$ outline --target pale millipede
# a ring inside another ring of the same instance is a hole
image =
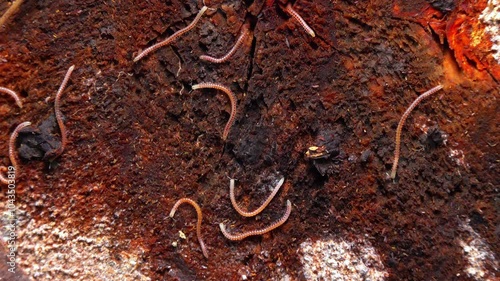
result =
[[[307,33],[313,37],[315,37],[315,33],[312,29],[305,21],[292,7],[290,3],[287,5],[285,10],[296,20],[298,21],[301,26],[305,29]]]
[[[18,125],[12,133],[10,137],[9,144],[9,156],[11,164],[14,168],[14,170],[17,174],[18,168],[18,166],[15,154],[15,144],[20,130],[21,130],[26,127],[31,125],[31,122],[26,121]],[[8,183],[8,179],[2,175],[0,175],[0,181],[7,184]],[[7,168],[2,166],[1,168],[0,166],[0,173],[2,170],[6,172]]]
[[[245,39],[249,34],[248,25],[246,24],[242,27],[242,31],[240,35],[235,44],[227,54],[220,58],[216,58],[211,56],[205,55],[200,56],[200,59],[208,61],[214,63],[222,63],[226,61],[232,56],[234,55],[234,54],[241,45]]]
[[[230,100],[231,106],[231,110],[230,117],[224,129],[223,134],[223,138],[224,142],[226,140],[229,133],[229,131],[235,120],[237,110],[236,105],[237,107],[237,103],[236,98],[233,92],[228,88],[220,84],[216,83],[212,83],[208,82],[209,83],[200,83],[192,86],[193,91],[194,90],[206,88],[211,88],[223,91],[227,94]]]
[[[250,212],[247,212],[241,209],[238,205],[235,198],[234,191],[234,184],[235,180],[234,179],[230,179],[230,196],[231,202],[235,210],[242,216],[247,217],[251,217],[256,215],[263,211],[272,200],[277,193],[284,182],[284,178],[282,178],[262,205],[255,210]]]
[[[161,47],[165,46],[169,44],[185,33],[189,31],[194,28],[194,27],[208,8],[207,6],[203,6],[201,10],[198,13],[195,18],[189,25],[184,28],[179,30],[166,39],[144,50],[135,57],[133,61],[136,62],[141,59],[145,56]]]
[[[60,111],[60,99],[65,88],[73,71],[75,67],[73,64],[67,71],[67,72],[59,89],[56,95],[54,104],[54,108],[56,119],[60,130],[61,136],[61,146],[53,153],[57,156],[59,156],[64,150],[67,143],[67,131],[63,121],[62,114]]]
[[[287,208],[285,213],[280,219],[269,226],[262,229],[250,231],[239,234],[230,234],[226,229],[224,224],[222,223],[219,224],[221,231],[226,238],[233,241],[237,241],[242,240],[250,236],[253,236],[262,235],[275,229],[284,224],[287,220],[291,212],[291,203],[288,199],[287,202]]]
[[[208,259],[208,255],[206,247],[202,239],[201,233],[202,213],[201,209],[198,204],[194,201],[188,198],[181,198],[176,202],[169,215],[172,219],[177,209],[181,204],[186,203],[192,205],[195,209],[197,213],[197,237],[204,256]]]
[[[395,140],[396,144],[393,164],[391,172],[391,178],[394,179],[396,175],[397,167],[399,159],[400,153],[400,141],[402,128],[404,125],[406,119],[411,112],[421,101],[427,97],[443,88],[442,84],[437,86],[420,95],[406,110],[402,116],[398,125],[396,132],[396,138]]]
[[[19,97],[14,91],[4,87],[0,87],[0,92],[6,93],[13,97],[14,98],[16,103],[19,107],[20,108],[22,108],[22,103]]]

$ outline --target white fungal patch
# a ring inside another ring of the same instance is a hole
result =
[[[468,262],[467,266],[464,270],[468,277],[478,280],[490,281],[497,280],[494,272],[498,272],[499,265],[493,253],[490,249],[488,245],[480,236],[469,224],[467,221],[461,226],[470,236],[465,238],[464,240],[459,240],[459,243]]]
[[[112,221],[108,217],[96,218],[93,228],[85,231],[69,227],[66,221],[44,223],[36,221],[25,210],[27,206],[19,204],[15,211],[17,222],[16,232],[17,236],[15,240],[17,249],[16,267],[20,268],[33,280],[66,280],[70,281],[85,280],[103,280],[116,281],[130,280],[147,281],[152,279],[140,272],[149,268],[142,263],[146,251],[140,247],[131,248],[128,252],[123,251],[118,254],[113,254],[113,248],[121,244],[110,234]],[[7,241],[9,232],[6,226],[11,222],[11,212],[7,212],[4,198],[0,196],[0,232],[3,242]]]
[[[485,25],[485,30],[491,37],[493,56],[500,65],[500,0],[489,0],[486,7],[482,12],[479,18]]]
[[[454,149],[450,149],[450,151],[448,155],[456,164],[456,165],[461,166],[465,168],[469,168],[469,166],[465,161],[465,155],[463,151],[462,150]]]
[[[372,281],[385,280],[388,274],[383,265],[378,254],[368,241],[361,239],[354,241],[347,241],[343,239],[331,239],[329,240],[307,241],[300,244],[301,259],[304,275],[307,280],[323,280],[354,281],[359,280]]]

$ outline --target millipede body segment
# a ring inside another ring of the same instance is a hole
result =
[[[231,104],[231,110],[230,117],[224,129],[223,134],[223,138],[224,142],[226,140],[229,133],[229,131],[235,120],[237,109],[236,107],[237,105],[236,97],[232,91],[228,88],[220,84],[216,83],[212,83],[208,82],[209,83],[202,83],[191,86],[193,90],[201,89],[206,88],[210,88],[220,90],[226,93],[228,96],[230,100]]]
[[[397,167],[399,159],[400,153],[400,141],[402,129],[407,118],[411,112],[422,100],[443,88],[443,86],[442,85],[438,85],[419,96],[406,110],[402,116],[399,123],[396,131],[396,135],[395,142],[396,144],[393,164],[391,172],[391,178],[394,179],[396,175]]]
[[[56,157],[60,155],[61,155],[64,150],[67,143],[67,131],[65,126],[63,120],[62,114],[60,110],[60,100],[66,86],[73,71],[75,67],[73,64],[68,70],[58,91],[56,94],[56,96],[54,104],[54,109],[57,122],[60,130],[61,136],[61,146],[53,152],[50,154],[52,154]]]
[[[197,203],[191,199],[187,198],[181,198],[176,202],[169,215],[172,219],[177,209],[181,204],[186,203],[192,205],[195,209],[197,213],[197,237],[204,256],[208,259],[208,253],[205,245],[202,239],[201,233],[202,213],[201,209]]]
[[[19,108],[22,108],[22,103],[19,97],[14,91],[4,87],[0,87],[0,92],[8,94],[15,99],[15,101]]]
[[[306,22],[292,7],[290,3],[288,3],[285,9],[301,26],[305,29],[307,33],[313,37],[315,37],[315,33],[312,29]]]
[[[138,61],[150,53],[158,49],[171,43],[184,34],[194,28],[202,16],[206,11],[208,8],[207,6],[203,6],[201,10],[198,13],[195,18],[189,25],[184,28],[179,30],[169,37],[163,41],[156,44],[144,50],[135,57],[133,61],[136,62]]]
[[[15,128],[10,137],[9,144],[9,156],[11,164],[14,168],[14,170],[17,174],[18,169],[17,158],[16,160],[15,149],[15,145],[19,132],[24,128],[31,125],[31,124],[32,123],[27,121],[20,124]],[[7,184],[8,184],[8,178],[0,174],[0,182]],[[0,166],[0,172],[7,171],[7,167],[2,166],[1,168]]]
[[[214,63],[222,63],[226,61],[231,57],[234,55],[237,50],[248,36],[250,32],[247,24],[246,24],[242,26],[242,31],[240,35],[235,44],[227,54],[220,58],[216,58],[211,56],[205,55],[200,56],[200,59],[208,61]]]
[[[277,221],[266,227],[262,229],[250,231],[239,234],[232,234],[227,231],[225,225],[222,223],[219,224],[221,231],[226,238],[233,241],[237,241],[242,240],[250,236],[253,236],[262,235],[275,229],[284,224],[287,220],[291,212],[291,203],[288,199],[287,202],[287,206],[285,214]]]
[[[279,190],[282,185],[284,181],[283,177],[278,183],[266,200],[264,201],[262,205],[255,210],[250,212],[247,212],[241,209],[237,203],[235,198],[234,191],[234,184],[235,180],[234,179],[230,179],[230,199],[232,204],[234,208],[241,216],[248,217],[256,216],[258,214],[263,211],[272,200]]]

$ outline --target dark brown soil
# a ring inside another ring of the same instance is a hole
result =
[[[472,61],[467,72],[453,54],[464,50],[450,49],[447,38],[451,32],[444,27],[459,12],[461,1],[427,1],[295,1],[294,7],[318,34],[312,39],[284,10],[284,1],[207,1],[206,5],[219,9],[207,12],[194,29],[169,46],[160,49],[135,64],[132,60],[139,52],[189,24],[203,4],[199,1],[41,1],[26,1],[0,36],[0,85],[19,91],[25,105],[20,111],[6,95],[0,95],[0,148],[3,164],[8,165],[8,134],[22,121],[34,123],[42,140],[57,146],[60,139],[53,112],[53,99],[67,69],[74,64],[75,69],[61,102],[70,141],[63,155],[51,163],[42,161],[43,149],[28,142],[30,134],[21,134],[19,144],[36,149],[23,153],[17,199],[27,204],[29,213],[38,221],[57,222],[71,218],[71,226],[84,231],[93,227],[95,217],[110,217],[114,239],[124,242],[112,249],[116,254],[139,246],[146,249],[144,272],[154,280],[240,280],[243,269],[252,280],[278,279],[276,269],[280,267],[294,280],[304,280],[298,246],[307,239],[365,235],[377,250],[391,280],[471,280],[462,272],[467,262],[457,241],[462,232],[460,226],[466,219],[499,257],[499,228],[500,93],[498,79],[489,69],[474,68]],[[401,157],[396,181],[387,178],[393,161],[395,129],[404,110],[419,94],[441,83],[445,88],[420,104],[409,117],[403,131]],[[237,178],[237,199],[244,208],[253,209],[269,195],[267,187],[282,175],[286,179],[281,191],[258,219],[240,217],[229,203],[229,178]],[[225,222],[234,232],[264,227],[284,214],[286,199],[293,203],[291,216],[283,226],[266,235],[237,242],[230,242],[221,235],[218,223]],[[230,112],[230,102],[222,92],[207,90],[191,91],[191,85],[202,82],[218,82],[231,88],[238,98],[238,113],[226,143],[220,138]],[[186,196],[201,204],[204,218],[201,230],[211,258],[205,260],[196,239],[194,210],[182,205],[173,221],[168,215],[175,201]],[[252,35],[229,62],[217,65],[199,60],[200,54],[223,55],[232,47],[244,22],[250,23]],[[327,146],[328,154],[319,160],[305,157],[309,146]],[[188,240],[179,240],[180,229],[188,236]],[[464,156],[453,156],[451,151],[461,151]],[[33,203],[44,197],[42,207]]]

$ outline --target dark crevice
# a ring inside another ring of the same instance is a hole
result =
[[[442,45],[441,44],[444,56],[448,55],[452,58],[453,68],[457,70],[457,71],[461,73],[463,72],[459,65],[459,63],[456,58],[455,55],[454,51],[451,49],[446,38],[444,38],[444,41]]]
[[[433,36],[434,41],[438,42],[438,44],[443,45],[444,43],[445,42],[441,42],[446,40],[444,37],[441,41],[441,39],[439,35],[432,27],[433,26],[428,25],[428,29],[430,30],[431,34],[432,38]]]
[[[254,1],[252,0],[244,0],[246,6],[248,7],[252,5]]]
[[[180,60],[181,64],[185,62],[184,61],[181,56],[178,50],[175,46],[172,45],[170,46],[171,48],[178,58]]]
[[[418,46],[420,43],[417,39],[412,36],[411,36],[408,34],[404,34],[405,39],[407,39],[406,41],[411,43],[414,46]]]
[[[191,83],[187,83],[187,82],[182,81],[180,82],[182,86],[181,87],[179,90],[179,94],[181,95],[185,93],[187,93],[193,90],[191,89],[192,85]]]
[[[250,30],[254,30],[258,21],[258,17],[253,15],[249,13],[247,13],[245,18],[245,22],[250,24]]]
[[[317,43],[311,40],[310,42],[309,40],[309,45],[310,45],[312,49],[317,50],[319,47]]]
[[[497,79],[496,76],[492,75],[489,69],[487,70],[489,71],[487,71],[490,76],[496,83],[500,83],[500,80]]]
[[[236,89],[236,92],[245,92],[246,90],[241,88],[239,84],[236,82],[234,82],[230,85],[232,85],[232,87]],[[249,83],[245,83],[245,88],[246,86]]]
[[[204,53],[208,53],[209,50],[207,46],[200,41],[199,41],[198,45],[203,52]]]
[[[246,81],[244,87],[244,92],[248,92],[249,82],[252,77],[254,64],[254,61],[256,53],[256,41],[257,41],[255,36],[253,36],[250,53],[250,59],[249,68],[248,66]]]
[[[361,21],[361,20],[351,17],[347,16],[343,17],[345,18],[350,22],[361,27],[365,32],[368,32],[372,30],[373,28],[373,27],[366,23]]]
[[[254,61],[256,53],[256,43],[257,39],[253,31],[257,23],[258,19],[257,17],[247,13],[246,18],[246,22],[250,24],[250,28],[252,36],[252,41],[250,51],[249,53],[250,57],[250,61],[247,72],[246,79],[244,87],[244,92],[248,92],[249,82],[253,73]]]
[[[183,5],[186,11],[191,11],[191,6],[188,2],[184,2]]]
[[[221,15],[223,17],[226,22],[227,22],[227,14],[221,9],[217,9],[217,13]]]
[[[322,35],[321,37],[321,34],[316,33],[316,32],[315,30],[316,37],[317,39],[327,46],[336,50],[335,45],[330,44]],[[331,43],[335,44],[336,38],[337,37],[333,36],[333,42]]]
[[[473,60],[466,56],[467,63],[477,70],[479,70],[478,67],[477,62]]]
[[[276,5],[277,9],[276,7],[276,12],[277,16],[284,19],[288,19],[292,17],[285,11],[285,7],[281,5]]]

